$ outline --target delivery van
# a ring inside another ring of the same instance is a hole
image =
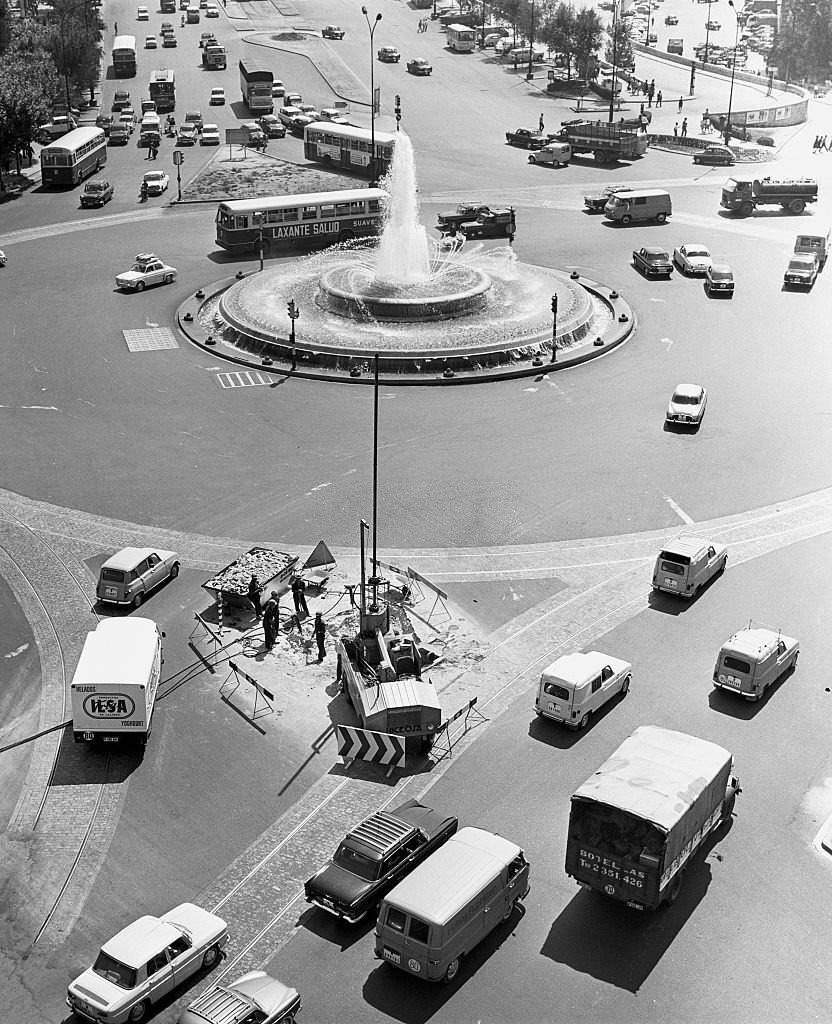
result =
[[[817,256],[819,267],[822,271],[827,259],[830,246],[830,236],[832,228],[827,227],[818,233],[797,234],[794,247],[794,253],[813,253]]]
[[[611,195],[604,206],[604,214],[607,219],[625,225],[640,221],[654,221],[662,225],[672,213],[671,195],[665,190],[641,190],[633,189],[626,192]]]
[[[572,149],[569,143],[561,142],[550,142],[541,148],[529,154],[528,159],[528,163],[554,166],[565,166],[569,163],[572,153]]]
[[[799,643],[797,639],[785,635],[781,632],[767,627],[749,625],[731,636],[723,645],[718,655],[713,675],[713,680],[717,688],[729,690],[751,701],[758,701],[769,686],[796,667],[799,654]]]
[[[87,636],[71,684],[71,699],[73,735],[76,742],[115,742],[134,741],[146,745],[151,731],[153,711],[163,663],[162,642],[164,635],[152,620],[139,617],[103,619]]]
[[[626,695],[630,687],[632,667],[630,663],[596,651],[573,653],[562,657],[544,669],[540,679],[535,705],[536,714],[562,723],[573,729],[586,728],[593,713],[597,712],[605,703],[618,694]]]
[[[671,593],[691,600],[716,575],[723,572],[727,563],[727,546],[694,537],[684,536],[678,538],[660,551],[655,563],[652,580],[653,590]]]
[[[508,921],[517,905],[529,892],[529,864],[519,846],[500,836],[478,828],[467,827],[460,830],[397,885],[383,900],[375,931],[375,956],[413,976],[432,981],[452,982],[458,974],[463,957],[473,949],[502,921]]]

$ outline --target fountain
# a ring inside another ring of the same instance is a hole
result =
[[[564,272],[518,262],[511,246],[468,242],[461,251],[430,238],[420,220],[413,150],[407,134],[399,132],[390,173],[381,183],[388,193],[383,230],[377,246],[347,242],[288,264],[281,264],[220,289],[197,310],[203,330],[221,338],[225,346],[279,360],[294,358],[311,365],[341,372],[363,366],[377,352],[385,372],[407,374],[516,365],[518,360],[552,353],[552,297],[558,300],[557,349],[586,344],[609,327],[614,319],[612,304],[588,283],[576,281]],[[301,311],[296,344],[291,350],[286,339],[286,304],[293,298]]]

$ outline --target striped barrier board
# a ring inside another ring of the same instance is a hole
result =
[[[405,739],[401,736],[372,731],[354,727],[336,725],[335,729],[339,755],[346,761],[356,759],[388,765],[392,768],[405,766]]]

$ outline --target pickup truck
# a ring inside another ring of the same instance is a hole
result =
[[[587,211],[591,213],[603,213],[607,201],[611,195],[631,190],[633,185],[613,184],[605,187],[600,192],[588,194],[584,196],[584,205]]]
[[[519,128],[513,131],[506,131],[505,136],[508,144],[531,149],[540,149],[550,140],[550,136],[542,132],[533,129],[525,128]]]
[[[480,213],[490,213],[490,206],[466,202],[458,205],[455,212],[443,212],[438,215],[438,227],[440,231],[446,232],[456,230],[463,222],[476,220]]]

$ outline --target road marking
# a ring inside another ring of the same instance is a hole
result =
[[[672,498],[668,496],[665,496],[665,500],[682,521],[689,525],[695,525],[695,520],[688,516]]]
[[[265,386],[273,384],[274,380],[267,374],[264,376],[258,371],[251,372],[247,371],[241,371],[237,372],[226,372],[217,374],[217,381],[220,387],[225,389],[251,387],[254,386]]]
[[[16,407],[12,406],[0,405],[0,409],[36,410],[45,411],[60,411],[57,406],[43,406],[39,405],[23,406]]]
[[[145,328],[136,330],[122,330],[123,335],[130,353],[171,349],[178,349],[178,343],[174,334],[169,328]]]

